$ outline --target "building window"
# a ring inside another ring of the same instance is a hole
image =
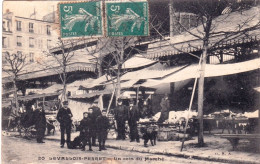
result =
[[[47,27],[47,35],[51,35],[50,29],[50,25],[45,26]]]
[[[6,28],[5,21],[2,22],[2,27],[3,31],[6,31]]]
[[[51,40],[47,40],[47,49],[51,48]]]
[[[2,22],[2,30],[7,32],[11,32],[11,22],[7,20],[6,20]]]
[[[7,21],[7,30],[10,31],[11,31],[10,22],[11,21]]]
[[[29,53],[29,62],[34,62],[34,53]]]
[[[30,37],[29,40],[29,47],[33,48],[34,46],[34,38]]]
[[[29,32],[34,33],[33,24],[34,23],[29,23]]]
[[[3,48],[7,48],[7,37],[2,37],[2,46]]]
[[[21,25],[21,21],[16,21],[16,25],[17,29],[16,27],[17,31],[21,31],[22,30]]]
[[[22,36],[17,36],[17,46],[22,46]]]

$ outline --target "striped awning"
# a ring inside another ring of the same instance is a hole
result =
[[[248,10],[243,11],[243,13],[239,12],[240,11],[230,13],[229,15],[222,15],[218,17],[213,20],[212,25],[211,35],[209,41],[209,46],[215,49],[224,48],[231,45],[235,45],[252,42],[259,41],[260,39],[260,33],[259,29],[252,28],[259,24],[259,16],[260,6],[254,7]],[[185,53],[190,53],[194,52],[201,51],[203,47],[203,43],[202,39],[199,39],[191,34],[194,34],[203,38],[203,25],[201,25],[196,28],[191,29],[189,32],[185,32],[179,35],[177,35],[167,40],[157,42],[149,45],[147,52],[142,55],[150,59],[156,59],[160,57],[167,56],[175,55]],[[248,31],[244,33],[235,33],[230,37],[226,38],[226,33],[236,31],[243,30],[248,28]],[[215,44],[220,41],[221,39],[221,44]]]
[[[40,70],[26,73],[21,73],[23,74],[18,75],[18,79],[21,80],[34,79],[42,77],[50,76],[54,75],[58,75],[59,71],[60,73],[61,67],[54,67],[56,68]],[[81,71],[94,72],[96,70],[93,64],[89,63],[73,63],[67,66],[67,72]],[[2,78],[2,83],[12,82],[12,78],[11,76],[7,76]]]
[[[18,96],[18,100],[22,100],[23,101],[27,100],[40,99],[46,97],[48,97],[57,96],[61,94],[62,93],[58,92],[56,93],[41,94],[37,94],[22,96]],[[3,101],[13,100],[13,98],[3,98]]]

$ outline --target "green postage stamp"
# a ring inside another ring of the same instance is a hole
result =
[[[102,37],[107,36],[149,36],[149,13],[148,2],[145,0],[134,0],[132,1],[104,1],[106,2],[99,1],[77,2],[69,2],[59,3],[58,7],[59,11],[60,23],[60,36],[63,38],[73,38],[98,36]],[[105,16],[102,14],[105,9]],[[103,8],[103,3],[105,5]]]
[[[58,5],[60,21],[60,34],[62,38],[66,38],[90,36],[104,36],[103,27],[102,5],[101,1],[91,1],[89,2],[77,2],[73,3],[64,2],[66,3],[61,3]]]
[[[106,10],[106,32],[107,36],[148,36],[149,34],[149,25],[148,2],[146,1],[128,1],[130,2],[124,1],[120,2],[114,1],[108,1],[105,6]]]

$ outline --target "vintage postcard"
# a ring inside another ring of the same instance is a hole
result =
[[[256,0],[86,0],[79,1],[4,1],[2,13],[2,37],[1,142],[1,163],[6,164],[51,163],[68,164],[75,163],[99,164],[152,163],[156,164],[183,163],[259,163],[260,131],[260,50],[259,46],[260,36],[260,2]]]

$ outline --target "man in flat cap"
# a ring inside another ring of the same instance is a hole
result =
[[[118,104],[115,108],[114,110],[114,114],[117,126],[117,132],[118,134],[116,139],[118,140],[122,139],[123,141],[125,138],[125,123],[127,119],[127,107],[122,104],[122,99],[118,99]]]
[[[59,109],[57,116],[57,120],[59,121],[60,125],[61,136],[61,140],[60,145],[61,143],[61,148],[65,147],[64,146],[65,140],[65,131],[67,135],[67,146],[70,142],[71,138],[71,131],[72,119],[71,119],[73,116],[71,112],[70,108],[68,108],[68,101],[64,101],[63,103],[63,107]]]
[[[102,115],[98,117],[96,121],[97,121],[97,131],[98,137],[99,147],[99,151],[104,150],[106,150],[105,146],[105,142],[107,138],[107,136],[110,126],[109,120],[106,116],[106,110],[102,110]]]

